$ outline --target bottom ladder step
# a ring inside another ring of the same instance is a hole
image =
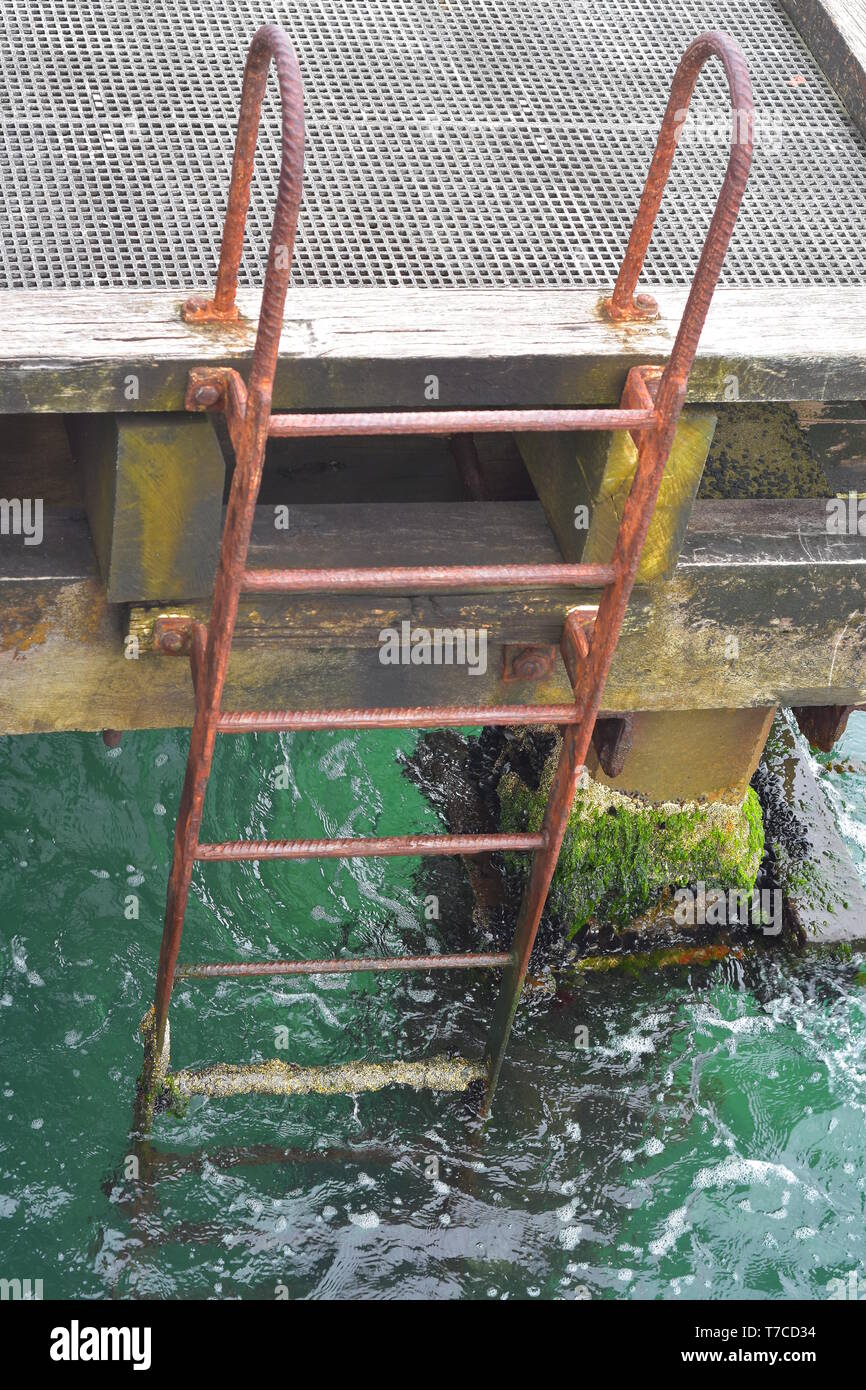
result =
[[[198,1071],[181,1070],[168,1074],[172,1093],[184,1099],[199,1095],[217,1098],[251,1094],[282,1096],[305,1094],[354,1094],[381,1090],[390,1085],[404,1085],[416,1090],[428,1089],[445,1092],[461,1092],[475,1081],[487,1079],[484,1062],[455,1057],[437,1056],[421,1061],[350,1062],[333,1066],[301,1068],[276,1059],[247,1065],[217,1064]]]

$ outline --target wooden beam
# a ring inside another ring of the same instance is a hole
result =
[[[627,431],[518,435],[517,442],[533,484],[564,558],[571,562],[606,563],[611,560],[625,502],[633,480],[637,462],[637,448]],[[718,418],[710,411],[688,406],[680,418],[638,570],[638,584],[673,574]]]
[[[602,318],[596,290],[448,290],[298,287],[289,292],[274,399],[275,408],[415,408],[469,405],[577,405],[616,403],[630,366],[667,360],[687,295],[685,289],[655,288],[661,317],[653,324],[614,325]],[[187,325],[180,319],[180,295],[175,292],[103,289],[88,291],[9,291],[0,295],[0,412],[157,412],[182,410],[188,370],[197,364],[224,363],[245,370],[250,362],[259,298],[257,291],[239,291],[240,322],[224,326]],[[716,292],[690,381],[690,401],[845,400],[866,397],[866,286],[835,288],[723,288]]]
[[[860,131],[866,134],[866,11],[861,0],[781,0],[782,6],[800,33],[825,75]]]
[[[832,752],[835,745],[845,732],[850,716],[857,707],[852,705],[825,705],[814,707],[795,706],[792,712],[800,730],[812,746],[826,753]]]
[[[829,483],[831,493],[843,496],[853,491],[866,496],[866,405],[861,401],[831,403],[801,402],[792,406],[811,454]]]
[[[864,703],[866,694],[866,537],[827,535],[825,503],[697,502],[675,576],[634,590],[605,696],[607,712]],[[192,694],[187,661],[141,651],[139,659],[125,659],[126,609],[106,603],[82,514],[55,518],[46,512],[44,545],[4,547],[5,575],[0,576],[0,732],[176,726],[191,722]],[[501,681],[501,647],[491,638],[485,675],[469,677],[465,668],[384,666],[379,662],[378,615],[357,611],[338,620],[323,596],[287,598],[284,614],[243,611],[228,673],[226,708],[333,707],[361,704],[479,703],[560,701],[568,698],[569,683],[559,662],[550,678],[532,684]],[[545,559],[554,544],[539,504],[467,504],[517,507],[512,529],[498,521],[499,549],[492,559],[513,555],[515,535],[521,540],[524,560]],[[466,595],[465,624],[486,622],[500,634],[530,626],[531,615],[509,608],[514,595]],[[398,595],[387,602],[444,626],[439,596]],[[564,614],[551,609],[534,617],[534,626],[553,630]],[[397,507],[393,508],[389,529],[400,532]],[[555,602],[567,605],[569,596],[557,592]],[[460,615],[460,607],[448,612],[448,623]],[[299,534],[306,524],[292,513]],[[518,509],[534,506],[536,519]]]
[[[211,594],[219,551],[226,466],[211,419],[200,415],[68,415],[67,424],[72,451],[80,472],[92,537],[109,603]]]
[[[333,504],[322,506],[258,506],[249,555],[249,568],[276,569],[290,566],[316,568],[347,566],[507,563],[531,556],[533,563],[558,564],[563,558],[538,502],[471,503]],[[528,643],[559,644],[565,613],[572,605],[593,599],[578,589],[533,589],[483,593],[303,595],[259,594],[242,598],[234,643],[251,649],[272,642],[313,643],[376,651],[381,630],[408,622],[414,627],[485,627],[491,644]],[[153,649],[153,626],[163,607],[135,605],[131,608],[129,629],[147,653]],[[184,611],[206,619],[209,605],[186,605]],[[288,529],[277,529],[275,521],[288,523]]]

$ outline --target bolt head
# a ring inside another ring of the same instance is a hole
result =
[[[658,313],[658,303],[652,295],[642,292],[635,295],[633,302],[635,310],[642,316],[656,316]]]
[[[551,674],[553,664],[552,653],[544,648],[529,646],[514,654],[511,665],[512,678],[520,680],[539,680]]]
[[[547,662],[535,656],[530,655],[518,657],[513,664],[514,675],[519,679],[530,680],[540,677],[544,673]]]
[[[205,384],[196,388],[194,395],[195,404],[204,408],[209,408],[217,404],[220,398],[220,392],[218,388],[211,384]]]
[[[162,633],[160,637],[160,645],[163,650],[175,653],[181,651],[183,646],[183,637],[182,633],[176,630],[167,630]]]

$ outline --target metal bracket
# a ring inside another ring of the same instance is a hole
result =
[[[599,311],[602,316],[613,322],[644,322],[656,320],[659,316],[659,308],[658,303],[654,297],[648,293],[642,292],[634,295],[632,302],[623,308],[619,308],[614,305],[612,296],[603,297],[599,302]]]
[[[222,310],[217,308],[212,298],[205,295],[192,295],[181,305],[181,316],[184,322],[191,323],[222,323],[236,321],[239,317],[239,311],[236,304],[232,304],[229,308]]]

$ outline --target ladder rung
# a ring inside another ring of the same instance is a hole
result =
[[[387,590],[454,591],[477,589],[550,587],[602,588],[614,582],[617,573],[612,565],[555,563],[542,565],[433,566],[412,567],[311,569],[307,568],[245,570],[242,582],[242,591],[295,592],[366,592]]]
[[[545,847],[546,840],[543,834],[516,833],[483,835],[415,835],[392,837],[351,839],[289,840],[245,840],[230,842],[198,844],[195,853],[196,859],[203,861],[374,857],[456,855],[474,855],[498,850],[535,851]]]
[[[177,978],[218,978],[356,973],[370,971],[381,972],[484,968],[502,968],[512,963],[512,956],[507,952],[492,953],[467,953],[446,955],[358,958],[315,960],[198,964],[179,966],[176,972]]]
[[[563,725],[580,723],[583,716],[583,706],[575,704],[478,707],[426,707],[277,711],[241,711],[220,713],[217,725],[217,732],[228,734],[263,732],[365,728],[428,728],[507,725]]]
[[[617,429],[629,430],[649,427],[656,422],[655,408],[629,409],[612,408],[555,409],[503,409],[383,412],[274,414],[270,419],[268,433],[270,437],[334,437],[344,435],[435,435],[470,432],[606,430]]]
[[[200,1095],[219,1097],[253,1094],[282,1096],[308,1094],[350,1094],[377,1091],[391,1085],[405,1085],[416,1090],[427,1089],[455,1092],[465,1090],[473,1081],[484,1080],[488,1074],[485,1063],[464,1058],[439,1056],[417,1061],[395,1061],[373,1062],[364,1060],[322,1067],[299,1067],[277,1059],[244,1065],[218,1064],[199,1071],[183,1070],[168,1073],[172,1093],[185,1098]]]

